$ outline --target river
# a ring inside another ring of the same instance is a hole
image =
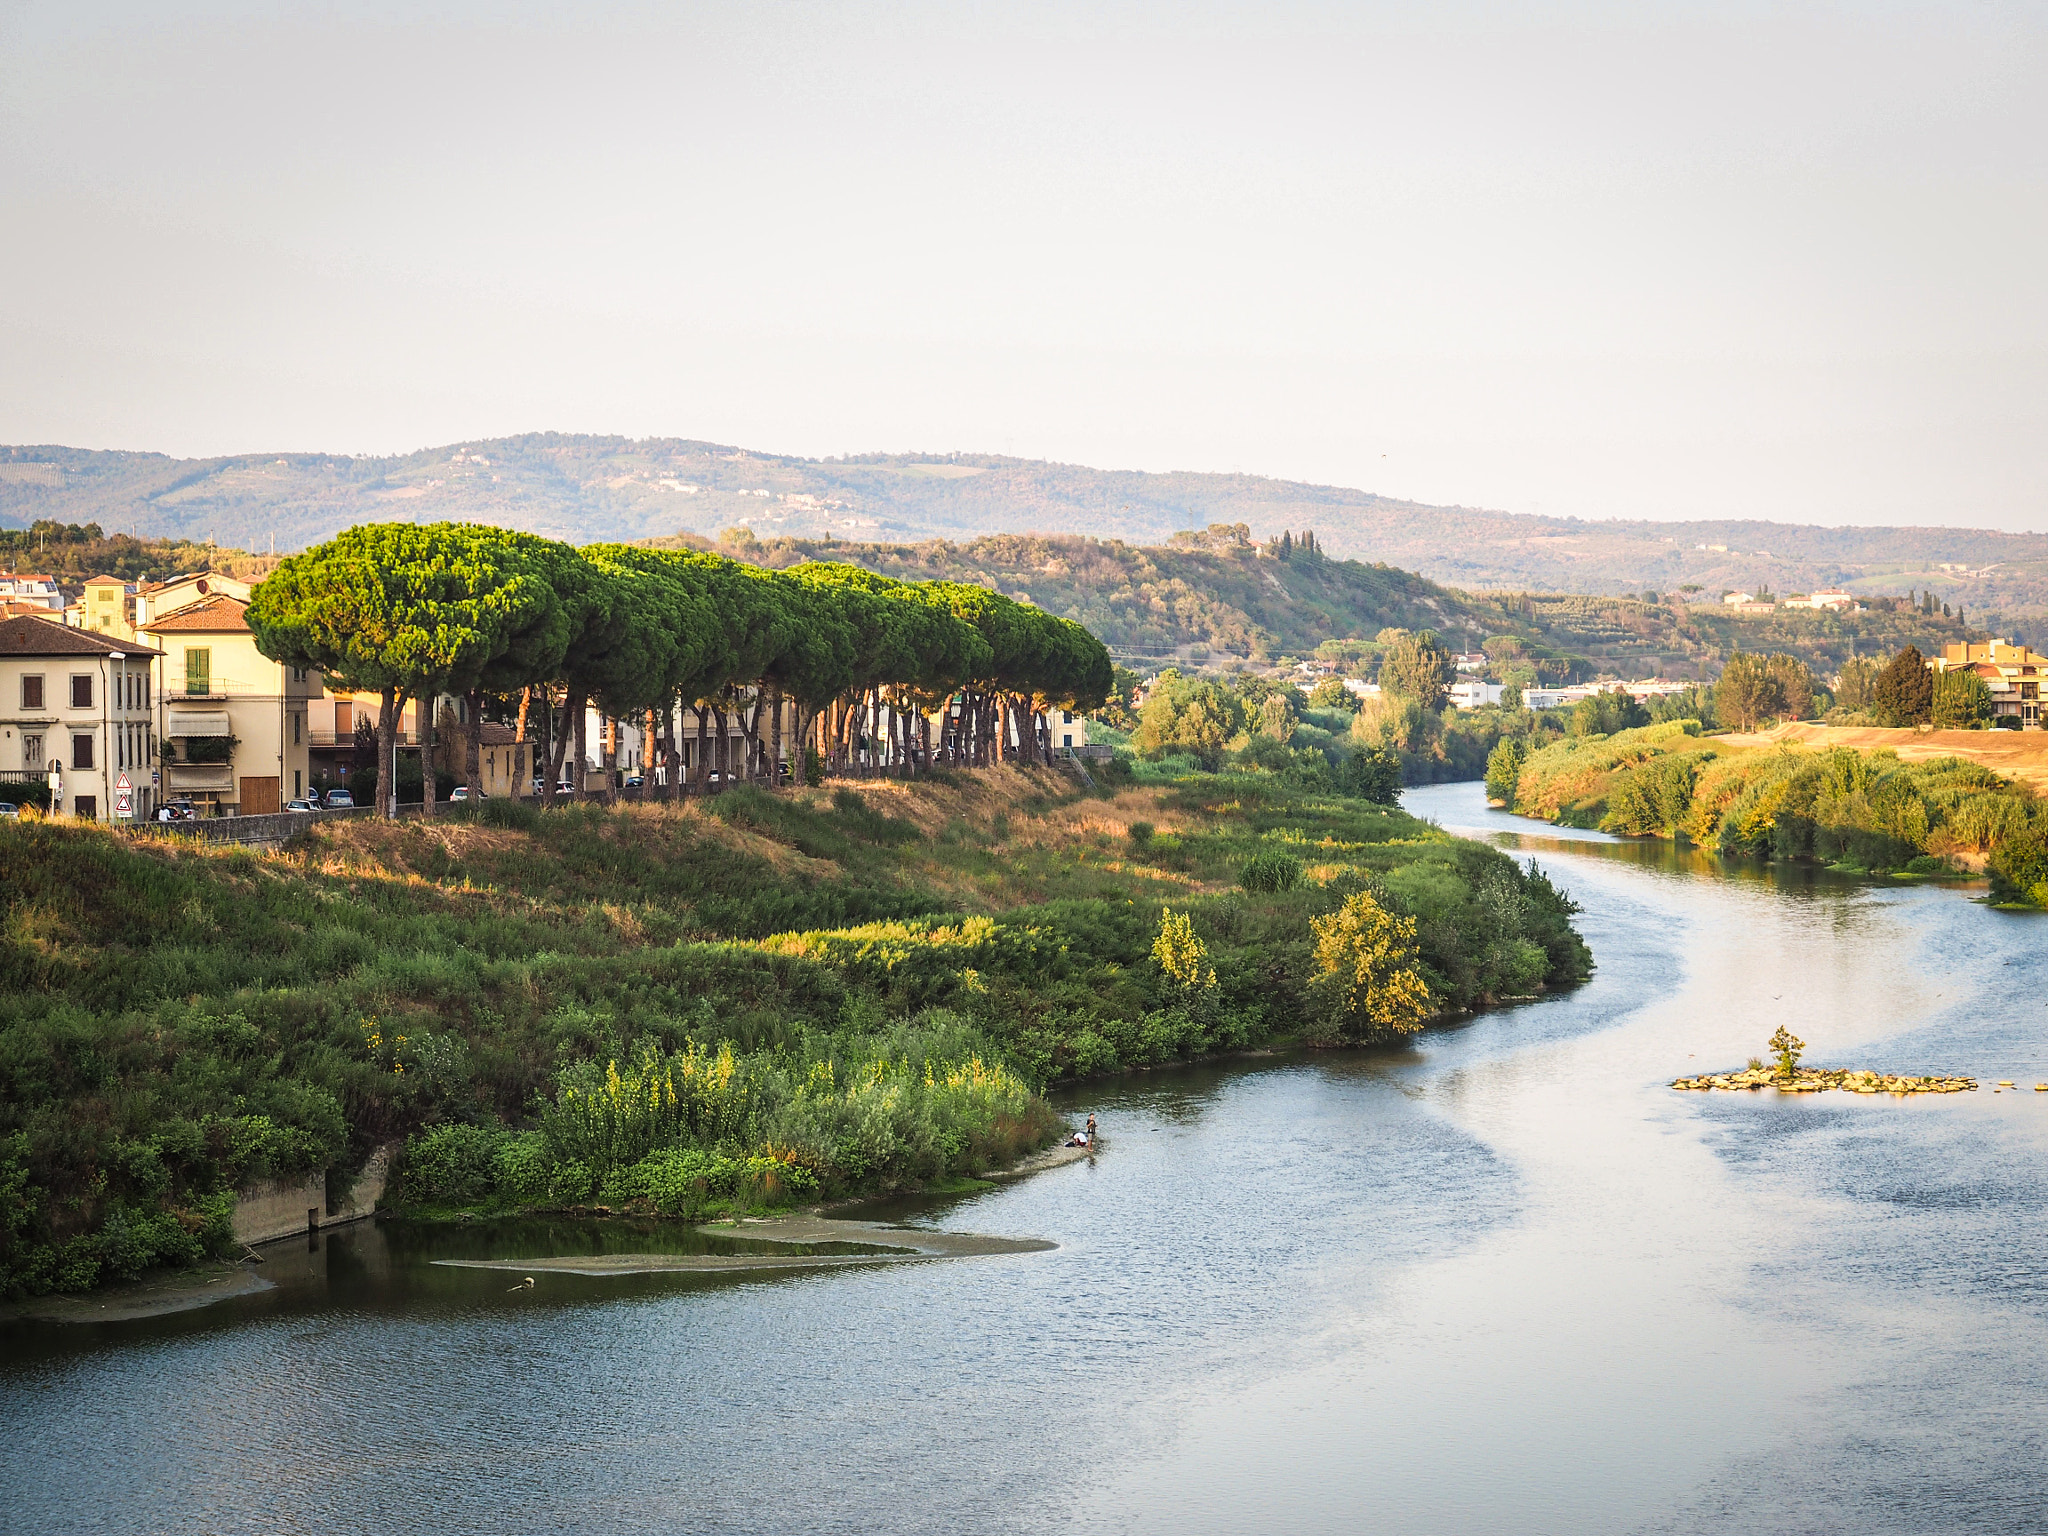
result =
[[[1954,889],[1895,887],[1548,829],[1489,812],[1469,783],[1409,792],[1411,810],[1534,855],[1579,902],[1599,970],[1582,989],[1429,1032],[1411,1047],[1136,1076],[1065,1095],[1062,1108],[1102,1118],[1103,1154],[984,1195],[895,1211],[947,1227],[1055,1239],[1053,1252],[736,1279],[543,1277],[534,1291],[508,1293],[503,1273],[428,1266],[442,1239],[400,1228],[356,1227],[275,1260],[276,1290],[147,1323],[13,1331],[0,1344],[1,1524],[21,1532],[1272,1532],[1507,1533],[2037,1532],[2048,1528],[2048,1092],[2048,921],[1994,911]],[[1742,1064],[1782,1021],[1809,1042],[1812,1062],[1979,1076],[1983,1092],[1925,1099],[1673,1093],[1673,1075]],[[538,1231],[453,1236],[447,1242],[541,1243]]]

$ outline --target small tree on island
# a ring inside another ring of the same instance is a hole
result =
[[[1786,1026],[1781,1025],[1768,1042],[1769,1048],[1777,1058],[1780,1076],[1789,1080],[1795,1076],[1799,1058],[1805,1047],[1805,1042],[1792,1035]]]

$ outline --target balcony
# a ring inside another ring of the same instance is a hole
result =
[[[355,733],[313,729],[307,732],[307,743],[310,747],[329,749],[345,749],[354,747]],[[400,730],[395,737],[399,747],[418,747],[419,739],[417,732]],[[463,740],[462,728],[456,727],[451,729],[445,729],[439,734],[442,740]]]

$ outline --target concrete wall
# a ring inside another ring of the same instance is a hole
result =
[[[305,1234],[310,1226],[327,1227],[371,1217],[385,1188],[398,1143],[377,1147],[342,1202],[331,1210],[326,1205],[326,1174],[317,1172],[287,1179],[259,1181],[238,1192],[233,1221],[236,1239],[252,1244]]]
[[[308,1232],[310,1211],[314,1213],[313,1225],[325,1220],[325,1173],[316,1172],[290,1179],[261,1181],[238,1192],[233,1221],[236,1239],[252,1244]]]

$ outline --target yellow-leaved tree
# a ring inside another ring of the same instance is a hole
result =
[[[1312,919],[1315,966],[1311,987],[1321,1004],[1324,1019],[1338,1038],[1354,1042],[1390,1038],[1417,1032],[1433,1007],[1428,987],[1416,967],[1415,921],[1388,912],[1370,893],[1348,895],[1337,912]]]
[[[1186,1009],[1191,1016],[1206,1019],[1217,1006],[1218,979],[1204,942],[1194,932],[1188,914],[1162,909],[1160,927],[1151,953],[1163,972],[1167,1000]]]

